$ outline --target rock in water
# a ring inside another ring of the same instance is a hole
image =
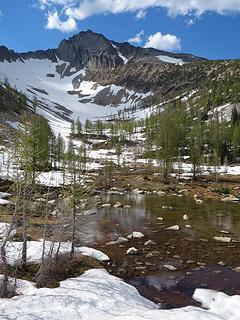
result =
[[[101,208],[110,208],[111,206],[111,204],[109,203],[105,203],[107,204],[103,204],[102,203]]]
[[[173,210],[173,207],[169,206],[163,206],[162,209],[165,210]]]
[[[166,196],[166,192],[162,191],[158,191],[160,192],[157,192],[157,195],[161,197]]]
[[[240,200],[240,199],[236,197],[233,195],[228,195],[230,196],[221,199],[221,201],[226,202],[235,202]]]
[[[122,208],[123,206],[123,204],[119,202],[118,202],[112,207],[117,208]]]
[[[137,231],[134,232],[126,237],[129,239],[134,238],[141,238],[145,237],[143,233],[139,232],[135,232]]]
[[[232,239],[229,237],[221,237],[215,236],[213,239],[220,242],[230,243]]]
[[[154,241],[150,240],[147,241],[143,244],[146,246],[152,245],[156,245],[156,243]]]
[[[137,255],[138,253],[138,249],[134,248],[136,247],[132,247],[128,249],[126,253],[128,255]]]
[[[171,265],[164,265],[164,268],[170,271],[177,271],[177,268]]]
[[[116,241],[118,244],[122,244],[130,241],[128,239],[123,237],[119,237]]]
[[[165,229],[167,230],[172,230],[179,231],[180,229],[181,228],[177,225],[173,225],[175,226],[171,226],[167,228]]]

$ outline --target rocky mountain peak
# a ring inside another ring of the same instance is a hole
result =
[[[58,59],[68,63],[69,69],[74,68],[77,70],[84,68],[92,70],[110,69],[122,66],[129,62],[138,63],[151,63],[160,64],[168,62],[181,64],[183,63],[202,60],[202,58],[197,57],[187,54],[174,53],[166,52],[151,48],[136,47],[126,42],[122,43],[108,40],[104,35],[96,33],[90,30],[82,31],[68,39],[62,40],[57,49],[40,50],[38,51],[23,53],[17,53],[4,46],[0,46],[0,61],[3,62],[5,60],[10,62],[18,60],[23,61],[30,59],[47,59],[53,62],[57,62]]]
[[[57,50],[57,53],[60,59],[64,61],[70,62],[71,66],[79,68],[87,67],[92,68],[112,68],[117,66],[123,64],[123,60],[119,56],[117,50],[112,46],[111,42],[102,35],[95,33],[90,30],[81,32],[79,34],[75,35],[68,40],[63,40],[60,44]]]

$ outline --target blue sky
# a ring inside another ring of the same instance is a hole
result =
[[[164,0],[37,0],[0,0],[0,44],[5,45],[17,51],[27,51],[40,49],[55,48],[63,38],[67,38],[80,31],[90,29],[103,34],[108,38],[121,42],[132,39],[134,45],[145,46],[152,46],[164,50],[184,52],[213,59],[240,58],[240,43],[238,35],[240,30],[240,0],[169,0],[167,6]]]

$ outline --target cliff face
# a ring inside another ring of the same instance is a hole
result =
[[[104,68],[115,68],[115,67],[123,64],[123,60],[119,56],[117,50],[112,46],[111,42],[101,35],[89,31],[87,32],[82,32],[68,40],[63,40],[58,47],[57,52],[58,57],[62,60],[70,63],[72,67],[79,69],[86,67],[93,69]]]

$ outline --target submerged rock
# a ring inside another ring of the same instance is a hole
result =
[[[186,213],[183,217],[184,222],[185,221],[188,221],[189,219],[188,215]]]

